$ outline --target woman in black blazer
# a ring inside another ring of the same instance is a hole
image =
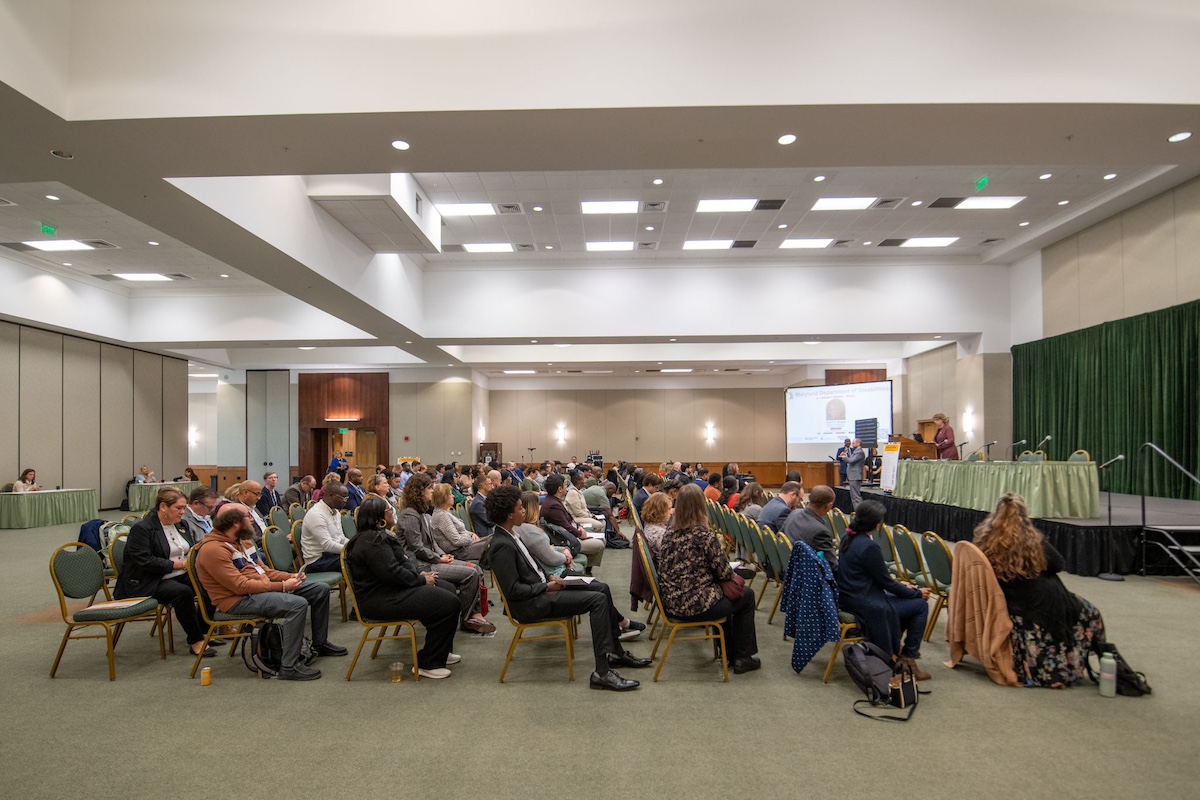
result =
[[[458,663],[458,657],[451,652],[460,610],[459,600],[451,584],[431,572],[419,572],[419,563],[409,556],[401,542],[389,531],[394,525],[392,506],[380,497],[370,495],[358,509],[357,524],[358,532],[344,549],[346,565],[359,613],[367,620],[387,620],[419,619],[426,629],[425,645],[418,653],[419,676],[436,679],[449,677],[448,664]]]
[[[187,505],[187,497],[175,488],[164,488],[158,493],[154,511],[131,528],[126,544],[123,564],[119,572],[114,596],[118,599],[133,597],[153,597],[163,605],[171,605],[185,633],[192,655],[198,655],[203,644],[204,631],[199,619],[195,595],[186,573],[187,552],[194,544],[186,527],[181,524]],[[217,652],[210,646],[205,653],[206,657],[214,656]]]

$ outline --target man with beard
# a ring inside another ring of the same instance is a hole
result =
[[[323,583],[308,582],[303,574],[293,574],[271,569],[263,565],[259,554],[250,550],[253,534],[249,509],[244,504],[229,503],[221,508],[215,518],[212,531],[198,547],[196,558],[197,577],[217,610],[231,614],[267,617],[278,621],[282,629],[282,650],[280,680],[316,680],[322,672],[299,663],[305,617],[311,608],[311,627],[313,647],[318,656],[345,656],[348,650],[328,642],[329,587]]]

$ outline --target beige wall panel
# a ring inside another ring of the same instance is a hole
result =
[[[981,440],[980,444],[994,440],[998,442],[991,450],[992,460],[1001,460],[1006,457],[1008,445],[1013,441],[1012,412],[1012,356],[1007,353],[983,354],[985,438]]]
[[[754,416],[755,424],[753,461],[784,461],[785,454],[784,390],[775,388],[754,390]]]
[[[466,382],[448,382],[444,385],[446,414],[445,421],[443,450],[433,455],[430,463],[463,460],[473,451],[472,442],[478,435],[478,422],[472,418],[472,394],[473,384]]]
[[[752,461],[754,450],[755,410],[754,390],[740,389],[726,389],[724,395],[726,408],[725,413],[725,427],[727,432],[724,441],[722,461]]]
[[[407,454],[419,456],[422,461],[428,463],[436,463],[439,454],[445,450],[445,428],[446,420],[444,383],[419,384],[416,391],[417,420],[419,420],[417,436],[413,440],[416,445],[415,452]]]
[[[545,423],[546,434],[550,439],[549,446],[550,458],[567,462],[573,455],[583,459],[589,444],[581,440],[577,421],[575,391],[569,390],[552,390],[546,392]],[[561,424],[565,426],[565,443],[560,446],[557,442],[557,427]]]
[[[99,487],[100,481],[100,343],[68,336],[63,341],[63,398],[70,398],[62,417],[64,459],[62,485],[67,487],[84,488]],[[186,376],[184,386],[186,405]]]
[[[634,423],[636,439],[635,445],[634,460],[641,462],[660,462],[666,457],[665,444],[666,390],[638,390],[634,396]]]
[[[188,418],[188,393],[187,362],[179,359],[163,358],[162,364],[162,445],[164,472],[160,477],[180,477],[187,465],[188,447],[187,440]],[[286,480],[288,466],[276,464],[282,480]]]
[[[704,439],[701,432],[703,425],[696,422],[694,407],[694,391],[686,389],[669,390],[665,397],[664,458],[669,461],[696,461],[702,450]]]
[[[907,393],[906,374],[891,374],[888,379],[892,381],[893,425],[893,432],[907,435],[912,432],[913,428],[909,427],[909,416],[906,403]]]
[[[590,389],[575,392],[576,414],[576,421],[581,449],[599,451],[603,457],[608,458],[610,451],[608,444],[604,404],[606,400],[606,391]],[[582,452],[577,454],[582,458],[587,454]]]
[[[0,484],[15,480],[23,466],[19,460],[20,420],[19,412],[20,394],[20,325],[0,321],[0,413],[0,446]]]
[[[982,356],[977,354],[958,359],[956,366],[956,382],[957,392],[955,413],[947,412],[950,417],[950,423],[956,434],[956,443],[965,446],[959,450],[962,459],[982,446],[986,440],[986,413],[984,395],[984,366]],[[972,411],[972,426],[969,431],[963,419],[967,410]]]
[[[1121,318],[1126,315],[1126,281],[1122,264],[1122,218],[1116,217],[1078,233],[1078,288],[1079,304],[1078,327],[1085,327]]]
[[[625,460],[632,461],[635,453],[634,394],[631,390],[605,390],[605,407],[604,411],[606,430],[606,449],[603,453],[606,460],[611,461]]]
[[[490,434],[492,430],[490,419],[490,410],[489,393],[487,389],[479,385],[472,383],[472,404],[471,413],[472,417],[471,440],[471,446],[463,452],[461,456],[455,456],[452,460],[463,462],[467,455],[477,453],[477,446],[480,440],[478,428],[482,422],[485,429],[485,434]]]
[[[36,469],[38,482],[43,486],[52,487],[63,484],[63,335],[22,326],[20,330],[20,469],[31,468]]]
[[[125,498],[125,484],[135,474],[133,442],[133,412],[134,401],[133,378],[133,350],[101,343],[100,404],[101,429],[100,434],[101,457],[100,462],[100,508],[117,508]]]
[[[391,461],[395,464],[397,458],[416,454],[415,450],[419,430],[416,401],[417,384],[399,383],[389,383],[389,433]],[[405,436],[409,436],[409,442],[404,441]]]
[[[529,443],[522,441],[518,433],[519,425],[518,414],[519,408],[517,400],[521,393],[510,391],[492,391],[489,396],[489,423],[485,432],[487,440],[500,442],[506,453],[512,450],[516,453],[518,447],[522,453]]]
[[[697,446],[690,461],[702,463],[709,469],[723,461],[728,447],[724,389],[696,389],[694,393],[694,422],[698,432]],[[702,433],[710,421],[714,427],[714,440],[712,444],[708,444]]]
[[[558,447],[553,440],[552,431],[553,426],[547,415],[547,393],[544,389],[531,391],[511,392],[518,421],[518,436],[515,445],[528,455],[528,447],[535,447],[534,456],[540,461],[555,458],[554,453],[558,452]]]
[[[1174,205],[1176,248],[1176,267],[1177,303],[1184,303],[1200,299],[1200,178],[1177,188],[1174,193]]]
[[[134,350],[133,383],[134,387],[133,410],[134,427],[133,440],[135,470],[144,464],[160,479],[168,478],[163,462],[163,357]]]
[[[1048,337],[1079,329],[1079,294],[1078,237],[1072,237],[1044,249],[1042,254],[1043,298],[1043,334]]]
[[[188,425],[196,428],[196,444],[188,446],[188,464],[217,465],[217,413],[216,406],[217,394],[213,393],[194,393],[188,395]]]
[[[1169,307],[1177,302],[1175,220],[1174,192],[1168,192],[1126,211],[1121,217],[1123,233],[1124,287],[1125,302],[1123,316],[1130,316]],[[1083,231],[1081,237],[1089,232]]]

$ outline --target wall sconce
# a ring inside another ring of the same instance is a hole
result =
[[[482,442],[486,437],[484,424],[481,422],[478,429],[479,439]]]
[[[706,424],[705,433],[706,443],[710,445],[715,442],[715,429],[713,423],[710,422]]]
[[[189,446],[196,446],[198,443],[198,431],[196,426],[190,426],[188,430],[188,442]]]
[[[968,436],[974,433],[974,420],[975,422],[973,411],[969,410],[963,411],[962,420],[963,433]]]
[[[561,445],[565,444],[565,424],[559,423],[557,426],[557,443]]]

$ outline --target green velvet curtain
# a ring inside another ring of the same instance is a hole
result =
[[[1200,474],[1200,305],[1198,301],[1012,347],[1014,439],[1028,439],[1030,449],[1048,433],[1054,438],[1047,448],[1049,458],[1066,459],[1074,449],[1086,449],[1098,463],[1124,452],[1127,458],[1101,475],[1101,489],[1118,492],[1200,500],[1200,487],[1148,449],[1139,456],[1139,447],[1146,442],[1155,443],[1194,474]]]

